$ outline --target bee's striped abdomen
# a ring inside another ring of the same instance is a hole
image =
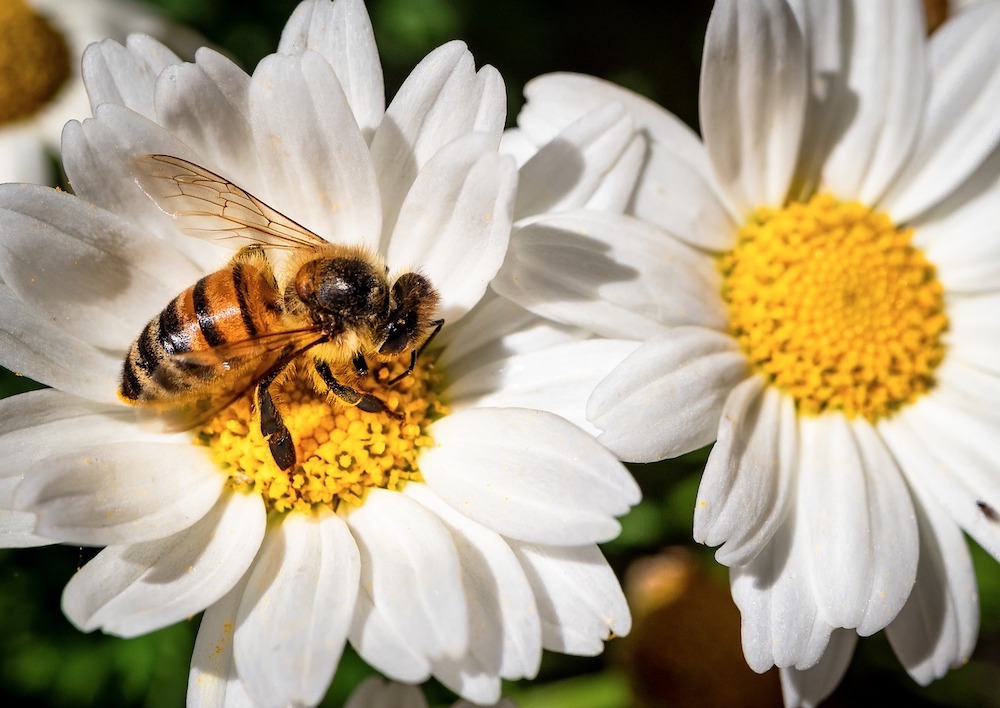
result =
[[[119,393],[124,401],[134,404],[168,404],[201,394],[218,379],[228,376],[233,362],[224,357],[212,358],[212,351],[219,346],[254,339],[259,333],[273,331],[281,315],[280,299],[269,268],[263,259],[235,260],[226,267],[204,277],[180,294],[156,317],[151,320],[131,347],[123,365]],[[205,354],[197,363],[181,359],[176,356],[189,353]]]

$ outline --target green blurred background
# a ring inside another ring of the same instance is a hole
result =
[[[641,705],[780,705],[775,670],[760,678],[747,670],[739,648],[738,616],[728,596],[727,572],[713,561],[711,550],[691,544],[691,520],[697,486],[707,450],[674,461],[632,468],[644,491],[644,501],[623,521],[623,535],[604,550],[620,577],[626,577],[638,622],[630,638],[613,642],[602,657],[584,659],[546,653],[538,680],[507,685],[504,693],[524,706],[590,708]],[[369,0],[368,6],[381,52],[389,96],[426,52],[451,38],[466,40],[478,62],[495,65],[507,81],[510,124],[522,104],[521,87],[533,76],[554,71],[578,71],[607,78],[646,94],[696,128],[698,75],[702,41],[711,4],[709,0],[638,5],[583,1]],[[175,707],[183,704],[188,666],[199,618],[138,639],[126,640],[75,631],[58,611],[62,585],[95,553],[92,549],[53,547],[0,551],[0,698],[6,705]],[[862,640],[848,674],[828,704],[851,705],[1000,706],[996,675],[1000,660],[1000,566],[976,546],[974,554],[980,586],[982,625],[978,647],[970,663],[925,689],[912,682],[898,664],[882,635]],[[192,26],[250,70],[261,57],[275,49],[282,26],[296,3],[290,0],[147,0],[176,20]],[[348,650],[324,705],[338,706],[372,670]],[[31,387],[32,383],[0,370],[0,395],[11,395]],[[424,688],[431,705],[449,705],[455,697],[433,682]]]

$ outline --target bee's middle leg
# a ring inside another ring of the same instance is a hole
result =
[[[322,380],[332,393],[345,402],[358,408],[363,411],[375,413],[384,412],[393,417],[401,418],[401,415],[388,409],[387,405],[380,399],[373,395],[359,391],[347,385],[340,383],[333,374],[328,363],[321,360],[316,360],[315,367]]]
[[[261,433],[267,440],[272,455],[278,467],[284,471],[294,467],[296,460],[296,455],[293,441],[280,413],[271,396],[270,387],[273,382],[280,372],[280,369],[269,375],[257,385],[257,398],[260,415],[260,423]]]

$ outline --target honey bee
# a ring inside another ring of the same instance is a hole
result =
[[[330,394],[364,411],[393,413],[379,397],[356,389],[354,384],[368,373],[368,360],[386,361],[410,353],[408,369],[388,382],[391,386],[412,372],[418,357],[443,326],[444,319],[434,319],[440,297],[428,278],[416,272],[403,272],[392,280],[382,259],[362,247],[330,243],[222,177],[188,161],[168,155],[147,155],[136,160],[136,181],[161,210],[179,220],[185,233],[198,237],[232,242],[242,246],[225,267],[209,274],[177,296],[147,324],[124,358],[118,394],[123,401],[165,415],[176,430],[200,424],[251,391],[262,433],[279,468],[289,471],[296,463],[295,447],[270,389],[293,362],[311,366]],[[267,252],[273,250],[285,252],[284,265],[274,269]]]

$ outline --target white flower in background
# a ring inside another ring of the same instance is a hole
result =
[[[633,93],[589,77],[556,74],[535,80],[527,89],[528,105],[518,120],[521,131],[540,143],[593,107],[618,100],[652,142],[629,212],[642,219],[610,218],[608,228],[562,239],[556,260],[552,240],[518,233],[494,288],[539,314],[607,336],[640,338],[642,346],[598,386],[588,405],[588,418],[603,432],[599,438],[625,460],[649,461],[676,456],[716,441],[697,496],[694,538],[719,548],[716,558],[731,567],[732,591],[743,617],[743,646],[749,664],[758,671],[780,666],[787,703],[813,703],[833,690],[845,670],[857,638],[886,628],[890,642],[911,676],[923,685],[968,659],[978,632],[977,588],[963,530],[995,556],[1000,555],[1000,415],[1000,329],[995,315],[1000,304],[1000,43],[1000,2],[976,3],[926,39],[919,2],[806,2],[719,0],[708,25],[701,85],[702,141],[669,113]]]
[[[24,182],[49,183],[52,178],[52,156],[58,153],[61,131],[67,120],[86,117],[91,111],[80,70],[80,57],[90,43],[109,37],[123,40],[129,32],[142,32],[161,39],[179,50],[196,47],[194,34],[169,23],[149,6],[128,0],[5,0],[0,7],[0,182]]]
[[[346,640],[382,674],[408,683],[434,676],[468,700],[497,701],[501,680],[535,676],[542,648],[582,655],[599,654],[607,637],[627,634],[631,619],[617,580],[595,544],[618,535],[617,517],[638,501],[638,489],[622,465],[585,430],[584,405],[597,382],[637,347],[634,342],[581,339],[581,332],[547,322],[486,291],[506,252],[517,176],[514,161],[497,153],[505,117],[503,80],[491,66],[478,70],[463,43],[444,44],[419,63],[388,107],[370,21],[361,0],[308,0],[297,8],[284,31],[278,53],[263,59],[251,78],[218,53],[203,48],[189,65],[149,38],[130,39],[127,49],[109,41],[89,48],[82,64],[95,118],[65,127],[62,158],[76,196],[29,185],[0,186],[0,363],[52,387],[0,402],[1,505],[0,540],[6,546],[55,542],[107,546],[71,580],[64,593],[63,610],[78,627],[132,637],[205,611],[194,652],[188,698],[196,706],[252,700],[265,705],[314,704],[324,696]],[[392,270],[418,268],[440,292],[445,327],[408,378],[391,388],[367,381],[390,406],[406,412],[405,421],[331,404],[293,375],[284,385],[283,411],[301,462],[290,475],[279,471],[244,400],[196,430],[168,435],[145,427],[115,396],[124,355],[143,327],[177,295],[232,256],[213,242],[187,238],[136,184],[134,160],[149,153],[175,156],[219,173],[323,237],[379,252]]]

